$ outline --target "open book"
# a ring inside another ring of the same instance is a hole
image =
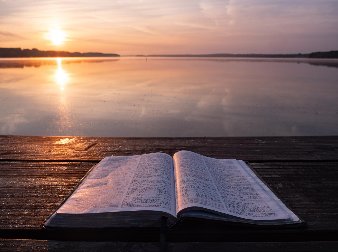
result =
[[[162,216],[168,216],[168,226],[173,225],[186,217],[193,218],[199,218],[266,225],[279,225],[301,223],[302,221],[278,199],[274,193],[269,189],[243,161],[232,159],[216,159],[207,157],[188,151],[179,151],[172,157],[163,153],[155,153],[132,156],[113,156],[104,158],[100,163],[93,167],[73,192],[45,222],[45,227],[86,227],[91,228],[114,227],[151,227],[160,226]]]

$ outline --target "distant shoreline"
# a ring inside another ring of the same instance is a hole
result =
[[[42,51],[35,48],[31,49],[11,48],[0,48],[0,58],[33,58],[46,57],[50,58],[65,57],[120,57],[120,55],[119,54],[111,53],[107,54],[98,52],[90,52],[82,53],[78,52],[56,51],[51,50],[47,51]]]
[[[167,55],[132,55],[130,56],[141,57],[215,57],[242,58],[309,58],[309,54],[171,54]]]
[[[215,57],[242,58],[338,58],[338,51],[330,51],[328,52],[316,52],[305,54],[297,53],[299,54],[230,54],[226,53],[208,54],[173,54],[153,55],[134,55],[132,56],[139,57]]]
[[[304,54],[299,53],[297,54],[257,54],[253,53],[247,54],[231,54],[227,53],[205,54],[161,54],[157,55],[153,54],[147,55],[124,55],[121,57],[211,57],[215,58],[219,57],[226,58],[300,58],[305,59],[307,58],[338,59],[338,51],[331,51],[327,52],[315,52]],[[0,58],[34,58],[45,57],[49,58],[66,57],[120,57],[120,55],[115,53],[86,52],[84,53],[77,52],[57,51],[47,50],[49,51],[42,51],[35,48],[31,49],[11,48],[0,48]]]

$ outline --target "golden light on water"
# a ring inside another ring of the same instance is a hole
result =
[[[68,73],[65,72],[62,68],[62,60],[61,58],[57,58],[57,65],[58,67],[54,76],[55,79],[57,84],[60,85],[60,89],[63,91],[65,87],[67,82],[69,81],[69,77]]]
[[[55,81],[59,86],[61,91],[59,94],[58,110],[59,110],[57,118],[53,121],[54,127],[58,129],[59,134],[67,134],[74,125],[74,118],[71,112],[71,105],[70,101],[67,97],[69,94],[69,92],[63,92],[66,86],[70,80],[70,75],[62,68],[62,64],[63,58],[57,58],[56,60],[57,64],[57,68],[53,77]],[[58,144],[64,144],[72,142],[73,140],[68,138],[59,141]]]
[[[62,45],[66,40],[66,36],[65,32],[58,27],[59,26],[54,26],[54,27],[50,29],[46,37],[48,39],[52,41],[53,45]]]

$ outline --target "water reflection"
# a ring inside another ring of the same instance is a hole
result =
[[[71,96],[70,92],[63,92],[67,84],[72,82],[69,73],[64,70],[62,66],[63,62],[64,62],[62,58],[56,58],[57,68],[54,75],[52,76],[55,80],[56,84],[60,86],[59,101],[57,106],[58,110],[57,116],[55,116],[52,123],[49,127],[55,132],[59,132],[55,135],[68,135],[75,123],[75,119],[73,115],[74,113],[71,108],[71,100],[66,96]]]
[[[132,137],[183,136],[239,136],[338,135],[338,112],[338,72],[336,67],[319,67],[313,63],[323,66],[330,66],[338,60],[313,60],[305,62],[294,60],[248,59],[148,58],[148,62],[143,58],[99,59],[54,59],[42,59],[47,63],[38,68],[37,60],[33,60],[30,68],[27,60],[19,60],[25,66],[21,69],[0,69],[0,134],[78,136],[128,136]],[[13,65],[17,60],[5,60]]]
[[[21,68],[30,67],[39,68],[43,66],[57,65],[58,61],[53,58],[32,58],[10,59],[0,58],[0,69],[3,68],[3,69],[10,68]],[[91,58],[59,58],[63,60],[62,64],[70,64],[91,63],[101,63],[109,61],[117,61],[120,59],[103,58],[105,59]]]
[[[57,58],[56,61],[57,61],[57,65],[58,67],[54,76],[55,79],[57,84],[60,85],[60,90],[62,90],[63,91],[66,85],[66,84],[69,80],[69,74],[65,71],[62,68],[62,60],[61,58]]]
[[[206,58],[190,57],[192,58],[180,57],[172,57],[168,58],[158,57],[150,57],[149,60],[173,60],[180,61],[178,60],[191,61],[202,61],[225,62],[258,62],[264,63],[268,62],[273,63],[286,63],[303,64],[307,64],[315,66],[322,66],[329,67],[338,68],[338,59],[311,59],[303,58],[299,59],[295,58],[290,59],[280,58],[227,58],[218,57]],[[38,68],[42,66],[57,65],[59,61],[55,61],[55,58],[34,58],[28,59],[24,58],[20,59],[10,59],[0,58],[0,68],[18,68],[31,67]],[[103,58],[63,58],[60,60],[63,60],[62,64],[70,64],[93,63],[100,63],[118,61],[121,59]],[[140,61],[144,59],[143,57],[137,57]],[[122,56],[121,60],[125,59]]]
[[[59,111],[58,115],[55,119],[51,127],[56,128],[57,128],[57,130],[61,135],[66,133],[66,136],[69,129],[69,128],[73,127],[75,122],[74,123],[74,118],[73,118],[69,103],[65,94],[61,94],[59,105],[58,107]]]

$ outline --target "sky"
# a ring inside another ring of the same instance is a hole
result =
[[[338,0],[183,0],[43,0],[0,0],[0,47],[6,47],[37,48],[41,50],[63,50],[73,52],[93,52],[116,53],[123,55],[148,54],[192,54],[215,53],[308,53],[318,51],[338,50]]]

